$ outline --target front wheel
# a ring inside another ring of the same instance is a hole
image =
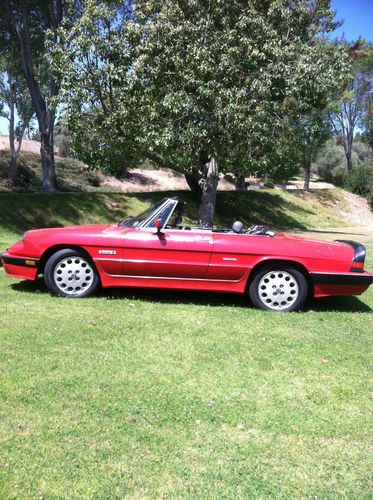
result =
[[[307,298],[308,292],[308,285],[304,275],[299,271],[291,267],[269,266],[256,273],[249,287],[249,295],[254,305],[259,308],[264,310],[284,312],[290,312],[298,310],[303,306]]]
[[[72,298],[77,298],[86,297],[90,295],[95,291],[99,284],[99,278],[94,265],[86,255],[78,250],[68,249],[63,249],[53,254],[47,261],[44,272],[44,281],[49,291],[55,295]]]

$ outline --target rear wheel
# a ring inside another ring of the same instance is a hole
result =
[[[72,298],[77,298],[86,297],[92,294],[97,288],[99,284],[99,278],[94,265],[86,255],[78,250],[68,249],[59,250],[49,258],[46,264],[44,272],[44,280],[49,291],[55,295]]]
[[[290,267],[274,266],[265,267],[256,273],[249,287],[249,294],[252,301],[255,306],[264,310],[283,312],[289,312],[299,310],[304,304],[307,298],[308,292],[308,285],[305,276],[299,271]]]

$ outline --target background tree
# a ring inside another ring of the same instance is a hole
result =
[[[373,46],[358,40],[350,49],[350,56],[353,66],[352,68],[353,74],[351,81],[347,88],[337,100],[331,104],[331,110],[329,114],[330,120],[336,134],[340,139],[343,146],[346,158],[348,171],[351,172],[353,167],[352,158],[352,153],[355,134],[358,128],[364,127],[364,119],[369,111],[369,104],[373,88]]]
[[[10,159],[8,170],[8,184],[10,188],[14,187],[16,183],[17,165],[17,161],[21,147],[26,128],[28,128],[34,112],[26,83],[15,58],[11,52],[0,57],[0,115],[8,120],[9,124],[9,137]]]
[[[70,11],[74,22],[69,18],[65,20],[61,33],[63,38],[63,45],[55,45],[52,62],[56,72],[64,76],[60,100],[64,115],[64,119],[70,135],[70,146],[72,154],[92,167],[121,176],[125,175],[128,167],[141,161],[145,156],[138,139],[142,132],[138,125],[137,109],[133,105],[130,91],[133,79],[133,66],[136,58],[134,52],[139,42],[139,35],[127,29],[127,24],[133,20],[132,2],[110,2],[88,1],[81,5],[76,4]]]
[[[332,132],[331,125],[325,110],[313,109],[311,112],[301,118],[297,124],[297,129],[299,136],[299,144],[301,155],[301,161],[304,171],[304,189],[308,190],[310,185],[311,166],[322,147],[330,137]]]
[[[365,116],[364,119],[364,123],[365,131],[361,139],[365,142],[373,149],[373,94],[370,94],[367,99]]]
[[[53,132],[55,117],[55,104],[54,99],[58,92],[58,84],[56,75],[52,74],[51,69],[46,60],[47,42],[49,33],[55,45],[59,43],[58,29],[66,12],[67,0],[1,0],[0,4],[3,15],[0,21],[0,30],[5,40],[16,48],[17,55],[25,77],[38,123],[41,143],[41,161],[43,178],[42,185],[43,190],[48,191],[54,190],[56,185],[53,143]]]
[[[329,44],[319,37],[334,28],[333,15],[327,0],[292,1],[282,0],[275,2],[252,1],[210,2],[198,0],[124,2],[119,10],[91,1],[87,3],[82,16],[73,28],[63,33],[65,51],[56,50],[53,59],[57,71],[63,75],[63,100],[67,105],[72,136],[77,137],[86,131],[90,119],[94,136],[103,138],[102,151],[109,142],[129,159],[146,157],[185,174],[190,186],[201,197],[199,224],[207,228],[212,225],[219,172],[236,172],[239,165],[243,175],[262,172],[280,176],[282,170],[295,167],[287,161],[292,141],[288,119],[291,105],[291,116],[301,116],[317,106],[343,81],[346,62],[344,48]],[[97,140],[95,150],[101,151]]]

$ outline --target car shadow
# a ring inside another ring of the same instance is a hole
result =
[[[331,297],[325,297],[317,299],[313,298],[308,301],[303,311],[328,312],[352,312],[369,313],[373,311],[371,307],[363,302],[356,296],[335,296]]]
[[[99,297],[105,300],[139,300],[169,304],[186,304],[217,307],[244,307],[254,308],[246,295],[222,293],[214,293],[198,291],[187,291],[152,289],[126,288],[106,288],[98,291],[93,297]],[[310,299],[307,303],[304,309],[305,312],[352,312],[369,313],[373,311],[372,308],[354,296],[347,297],[342,296],[340,297],[328,297],[316,299]],[[13,290],[20,292],[49,294],[44,284],[43,278],[35,281],[22,281],[11,285]]]

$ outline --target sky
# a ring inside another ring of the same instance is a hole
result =
[[[361,37],[373,43],[373,0],[331,0],[332,8],[337,11],[336,19],[344,21],[343,25],[334,32],[336,36],[340,37],[343,33],[349,42]],[[0,134],[8,134],[8,121],[4,118],[0,118]]]
[[[337,11],[336,18],[338,20],[344,20],[343,24],[335,33],[339,36],[344,33],[348,41],[355,40],[360,37],[364,38],[373,43],[373,0],[332,0],[331,4],[333,9]]]

